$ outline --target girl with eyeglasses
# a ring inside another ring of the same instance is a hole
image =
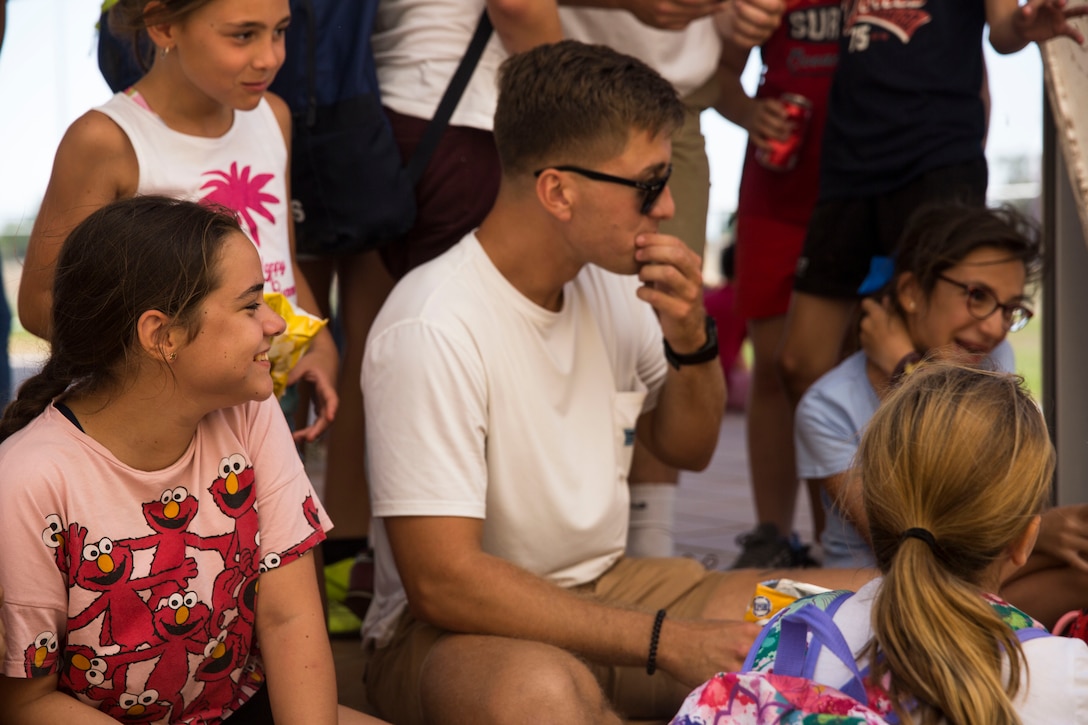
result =
[[[925,208],[912,217],[900,240],[893,273],[882,298],[863,301],[859,350],[814,384],[800,401],[795,420],[798,476],[819,483],[827,521],[821,540],[825,567],[871,566],[875,564],[862,497],[864,482],[855,469],[855,455],[861,434],[886,394],[924,359],[946,359],[1005,372],[1014,371],[1014,359],[1006,334],[1024,328],[1032,315],[1026,288],[1041,266],[1041,248],[1034,225],[1014,210],[944,205]],[[1044,515],[1041,537],[1030,562],[1003,585],[1002,594],[1049,625],[1061,614],[1088,601],[1088,563],[1079,553],[1088,549],[1088,507],[1060,507]]]

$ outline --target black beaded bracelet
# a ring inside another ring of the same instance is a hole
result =
[[[666,609],[659,609],[656,614],[652,630],[649,651],[649,655],[647,660],[646,671],[648,675],[652,675],[656,672],[657,666],[656,659],[658,643],[661,629],[663,621],[666,615]]]

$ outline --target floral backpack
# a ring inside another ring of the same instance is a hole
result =
[[[831,591],[799,600],[787,607],[763,629],[750,650],[741,672],[719,674],[691,692],[669,725],[894,725],[899,722],[887,693],[880,685],[869,681],[867,668],[859,669],[849,646],[832,617],[853,592]],[[989,602],[1016,633],[1021,642],[1049,635],[1044,628],[1024,613],[995,598]],[[850,679],[837,688],[817,683],[811,679],[820,653],[825,648],[840,660],[850,673]]]

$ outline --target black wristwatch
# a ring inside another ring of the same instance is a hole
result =
[[[678,370],[685,365],[694,365],[704,363],[716,359],[719,351],[716,324],[713,318],[707,315],[705,321],[706,340],[703,346],[694,352],[686,354],[678,354],[672,349],[667,340],[664,340],[664,350],[666,359],[671,366]]]

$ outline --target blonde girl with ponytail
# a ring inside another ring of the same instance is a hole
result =
[[[1088,647],[1080,641],[1047,636],[1020,644],[1012,625],[1042,626],[995,595],[1003,581],[1026,562],[1036,541],[1054,467],[1054,453],[1040,409],[1014,376],[950,364],[930,364],[919,369],[888,397],[871,421],[860,443],[857,463],[864,485],[864,503],[881,578],[866,586],[834,616],[855,652],[872,665],[872,681],[886,689],[902,722],[955,725],[1088,722]],[[822,659],[814,675],[822,682],[837,682]]]

